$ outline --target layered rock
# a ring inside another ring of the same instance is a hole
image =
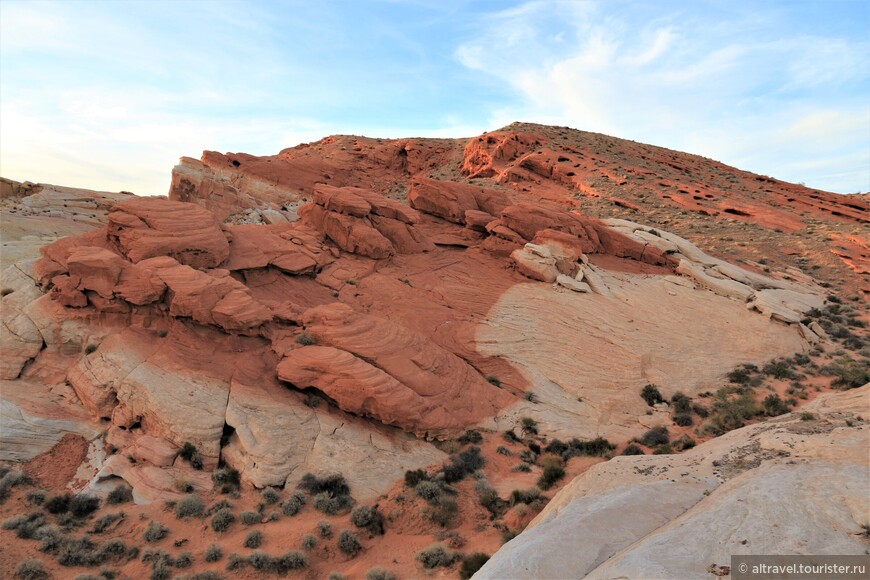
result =
[[[813,419],[807,420],[796,413],[736,430],[680,455],[622,456],[591,468],[559,492],[522,534],[505,544],[473,578],[605,578],[628,577],[675,578],[703,577],[729,566],[733,554],[866,554],[866,542],[859,537],[870,514],[870,499],[865,492],[870,482],[870,468],[867,464],[870,389],[870,385],[852,391],[822,396],[805,407]]]
[[[514,398],[496,388],[464,361],[421,335],[384,319],[357,313],[346,305],[334,304],[310,309],[303,317],[306,331],[322,346],[310,346],[289,351],[278,366],[279,377],[300,388],[315,387],[337,402],[343,410],[372,417],[422,436],[444,438],[494,414]]]

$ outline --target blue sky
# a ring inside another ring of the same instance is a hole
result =
[[[334,133],[389,137],[414,136],[472,136],[518,120],[570,126],[704,155],[744,169],[837,192],[870,191],[870,4],[866,0],[786,1],[537,1],[515,2],[399,0],[328,2],[121,1],[55,2],[0,0],[0,174],[6,177],[90,188],[166,194],[171,168],[182,155],[198,157],[203,149],[268,154]]]

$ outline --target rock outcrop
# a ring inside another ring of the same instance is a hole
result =
[[[807,405],[804,417],[795,412],[770,421],[736,430],[680,455],[622,456],[591,468],[559,492],[523,533],[503,546],[473,578],[684,578],[709,576],[710,570],[729,567],[732,554],[866,554],[862,528],[870,518],[870,500],[866,492],[870,474],[866,454],[870,441],[870,385],[847,392],[826,395]]]

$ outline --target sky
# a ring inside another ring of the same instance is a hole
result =
[[[148,195],[167,194],[171,170],[181,156],[199,157],[203,149],[265,155],[336,133],[384,137],[469,137],[519,121],[569,126],[702,155],[750,171],[839,193],[870,192],[870,2],[862,0],[507,1],[468,0],[292,1],[74,1],[0,0],[0,175],[13,179]]]

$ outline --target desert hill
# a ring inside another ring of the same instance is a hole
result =
[[[450,551],[494,553],[500,538],[518,532],[547,501],[540,491],[513,494],[536,484],[554,491],[575,475],[587,478],[629,457],[587,468],[622,451],[675,453],[764,416],[777,416],[832,388],[867,383],[868,216],[866,196],[840,196],[749,174],[703,158],[566,128],[515,124],[471,139],[376,139],[338,135],[265,157],[205,152],[200,161],[185,157],[173,171],[168,200],[3,181],[3,244],[18,251],[2,274],[2,458],[12,467],[22,462],[33,483],[57,494],[67,487],[104,497],[112,490],[129,490],[141,518],[165,522],[197,555],[215,542],[228,553],[241,549],[240,529],[224,535],[206,520],[168,519],[159,506],[197,499],[219,505],[222,487],[241,508],[258,506],[248,525],[261,525],[271,555],[298,548],[304,532],[323,518],[338,528],[359,529],[362,554],[323,541],[303,555],[312,578],[337,570],[358,577],[375,564],[409,578],[441,565],[460,566]],[[173,553],[141,562],[106,556],[121,573],[137,577],[147,565],[154,574],[181,556]],[[539,525],[508,544],[485,570],[500,577]],[[25,487],[8,484],[6,514],[37,509]],[[339,473],[357,504],[375,509],[348,521],[347,490],[315,481]],[[15,539],[0,561],[4,574],[35,548]],[[124,520],[112,536],[135,544],[144,526]],[[265,564],[251,555],[232,570],[255,578]],[[453,547],[428,559],[414,556],[437,539]],[[40,557],[60,575],[67,565],[49,549]],[[308,508],[293,503],[297,486],[312,492]],[[273,519],[266,497],[288,496]],[[44,469],[60,455],[77,459],[54,471]],[[556,498],[579,498],[580,478]],[[195,571],[225,569],[196,556]],[[75,536],[84,522],[68,519],[63,533]],[[855,415],[868,400],[849,392]],[[45,219],[62,224],[44,236]],[[241,480],[227,489],[226,473]],[[41,245],[39,258],[21,259]],[[858,504],[852,519],[870,510]]]

